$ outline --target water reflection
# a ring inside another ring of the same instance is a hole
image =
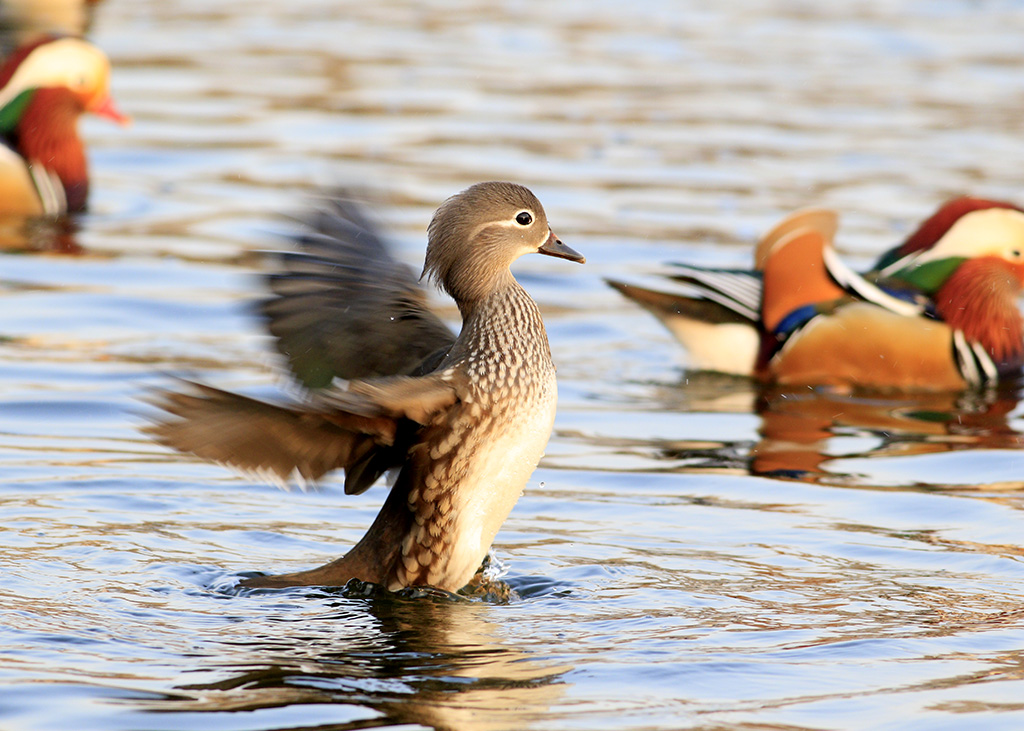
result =
[[[85,250],[78,240],[77,235],[82,227],[76,218],[65,216],[54,218],[41,218],[16,216],[0,217],[0,253],[42,253],[83,254]]]
[[[826,389],[765,387],[745,379],[691,373],[681,385],[656,389],[656,397],[665,409],[705,413],[756,413],[760,419],[757,440],[715,440],[665,440],[659,443],[660,458],[683,461],[686,470],[741,471],[754,475],[798,479],[806,481],[864,484],[871,480],[862,475],[844,473],[835,461],[928,455],[965,450],[1017,450],[1024,447],[1024,433],[1012,417],[1022,397],[1019,383],[981,392],[864,394],[840,392]]]
[[[762,438],[750,453],[752,474],[809,476],[828,472],[828,463],[837,458],[874,458],[930,454],[971,449],[1016,449],[1022,447],[1022,436],[1007,420],[1020,400],[1019,387],[981,392],[905,395],[863,396],[817,391],[772,390],[762,393],[758,401],[758,411],[762,420]],[[850,436],[849,449],[835,445],[835,439]]]
[[[313,619],[283,613],[250,639],[226,643],[225,652],[232,660],[195,669],[219,676],[215,681],[177,685],[177,693],[150,705],[150,710],[164,712],[254,711],[295,705],[340,704],[369,709],[381,714],[378,720],[331,728],[362,728],[410,723],[441,729],[485,730],[530,727],[547,717],[548,710],[563,694],[565,685],[561,677],[569,668],[513,648],[506,637],[508,616],[490,618],[494,605],[439,595],[399,596],[355,581],[334,595],[320,591],[303,592],[307,601],[322,598],[329,610]],[[263,603],[287,592],[255,592],[254,599]],[[502,611],[516,612],[515,606],[505,606]]]

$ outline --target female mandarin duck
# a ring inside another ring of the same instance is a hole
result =
[[[883,255],[870,272],[860,276],[842,265],[831,246],[838,222],[834,211],[809,210],[790,215],[759,242],[755,255],[756,271],[713,270],[681,265],[672,277],[696,291],[684,294],[653,290],[614,281],[610,284],[654,313],[690,351],[698,368],[752,376],[782,384],[824,384],[889,389],[952,390],[988,384],[1019,374],[1024,363],[1024,324],[1016,302],[1024,284],[1024,211],[1007,203],[961,197],[944,205],[901,245]]]
[[[89,181],[85,151],[77,130],[78,117],[87,111],[126,125],[130,120],[116,109],[109,92],[109,62],[101,51],[84,40],[73,38],[48,38],[21,47],[0,68],[0,138],[5,144],[0,147],[0,215],[54,215],[83,211],[87,205]]]
[[[357,545],[341,558],[314,570],[245,580],[245,586],[342,585],[354,577],[396,589],[420,584],[455,591],[471,579],[541,456],[552,428],[556,402],[555,371],[539,309],[508,269],[523,254],[540,253],[583,263],[584,258],[554,237],[540,202],[520,184],[478,183],[444,202],[430,223],[424,271],[456,301],[464,322],[458,338],[427,308],[425,294],[408,268],[394,260],[367,219],[350,203],[339,201],[312,221],[310,234],[299,239],[300,251],[283,255],[283,271],[269,278],[273,296],[261,310],[296,376],[313,391],[304,405],[278,406],[192,383],[190,392],[166,392],[157,404],[170,414],[147,429],[162,443],[200,457],[285,480],[293,475],[313,481],[332,469],[344,468],[346,493],[361,493],[387,471],[397,469],[397,478],[377,518]]]

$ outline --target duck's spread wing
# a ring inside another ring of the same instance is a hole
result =
[[[366,490],[385,472],[404,463],[421,427],[463,399],[467,388],[466,377],[456,371],[446,370],[423,377],[393,377],[352,383],[349,390],[329,389],[315,394],[311,404],[299,406],[276,405],[189,381],[181,389],[160,392],[150,402],[163,411],[145,430],[158,442],[174,449],[227,465],[246,474],[255,474],[282,484],[295,477],[311,483],[334,469],[345,470],[345,493],[357,494]]]
[[[403,418],[424,425],[431,423],[437,415],[451,407],[467,393],[468,380],[464,374],[451,368],[420,377],[398,376],[350,383],[348,390],[333,389],[315,394],[314,401],[318,406],[342,410],[348,413],[363,415],[368,418],[378,417]]]
[[[324,388],[335,378],[360,379],[420,373],[430,369],[455,340],[453,333],[428,307],[426,294],[409,267],[393,259],[382,237],[357,204],[340,193],[325,202],[322,208],[306,218],[307,231],[296,238],[297,250],[278,255],[278,271],[268,277],[272,296],[261,304],[261,311],[280,351],[287,357],[292,371],[307,388]]]
[[[175,449],[230,466],[245,473],[254,473],[282,484],[295,476],[304,481],[314,481],[333,469],[348,469],[376,450],[392,448],[398,425],[396,419],[381,415],[370,416],[336,410],[324,411],[275,405],[199,384],[187,382],[181,390],[160,392],[150,402],[165,412],[145,429],[158,442]]]

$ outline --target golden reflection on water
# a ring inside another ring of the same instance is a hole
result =
[[[342,703],[373,708],[383,717],[373,724],[417,724],[438,729],[477,731],[532,727],[545,719],[551,706],[563,696],[565,681],[561,678],[571,667],[509,646],[502,624],[489,618],[494,607],[465,600],[418,596],[410,599],[351,585],[346,594],[367,590],[374,598],[365,602],[340,602],[345,616],[323,616],[299,626],[289,622],[274,623],[273,635],[243,643],[232,642],[229,651],[234,656],[230,666],[220,668],[214,663],[194,670],[224,676],[213,682],[181,684],[165,699],[147,705],[153,711],[251,711],[295,704]],[[332,636],[332,625],[344,632]],[[251,657],[251,665],[246,669],[244,657]]]
[[[709,373],[688,373],[681,384],[656,386],[654,394],[663,411],[696,414],[756,414],[759,420],[756,440],[732,440],[717,438],[710,430],[703,439],[674,438],[668,433],[649,440],[567,431],[563,435],[606,447],[643,452],[653,447],[658,460],[677,461],[679,471],[723,472],[865,487],[887,487],[868,476],[844,472],[843,461],[911,457],[946,453],[994,450],[1020,450],[1024,445],[1024,435],[1015,418],[1021,399],[1021,384],[1009,383],[997,389],[973,392],[925,393],[894,393],[846,392],[825,388],[784,388],[759,384],[751,380]],[[1024,480],[978,484],[987,489],[1017,490],[1024,487]],[[963,490],[969,481],[961,475],[950,483]],[[929,483],[929,488],[940,489],[942,484]]]
[[[845,459],[911,456],[974,449],[1021,449],[1024,437],[1009,424],[1008,418],[1020,401],[1019,388],[1011,387],[979,393],[908,394],[884,396],[853,395],[820,390],[793,391],[767,389],[759,395],[757,412],[762,420],[761,439],[751,450],[751,474],[782,476],[789,472],[807,477],[828,473],[828,463],[838,456],[830,448],[830,441],[841,436],[867,437],[872,443],[868,448],[840,455]]]

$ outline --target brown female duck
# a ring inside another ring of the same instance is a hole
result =
[[[187,392],[166,392],[157,404],[170,413],[149,429],[165,445],[247,471],[314,480],[333,469],[344,468],[346,493],[361,493],[389,469],[399,473],[380,514],[359,543],[343,557],[314,570],[246,580],[247,586],[340,585],[355,577],[394,589],[422,584],[455,591],[471,579],[543,453],[552,427],[557,399],[555,369],[538,307],[512,275],[509,266],[523,254],[539,253],[581,262],[585,259],[554,237],[538,198],[522,185],[493,182],[474,185],[443,203],[430,223],[424,272],[456,301],[464,322],[457,338],[427,309],[425,295],[410,271],[390,257],[374,230],[352,204],[338,202],[315,222],[314,231],[300,241],[302,251],[284,256],[285,271],[271,277],[272,298],[263,307],[270,328],[299,378],[314,389],[305,405],[278,406],[196,384]]]

